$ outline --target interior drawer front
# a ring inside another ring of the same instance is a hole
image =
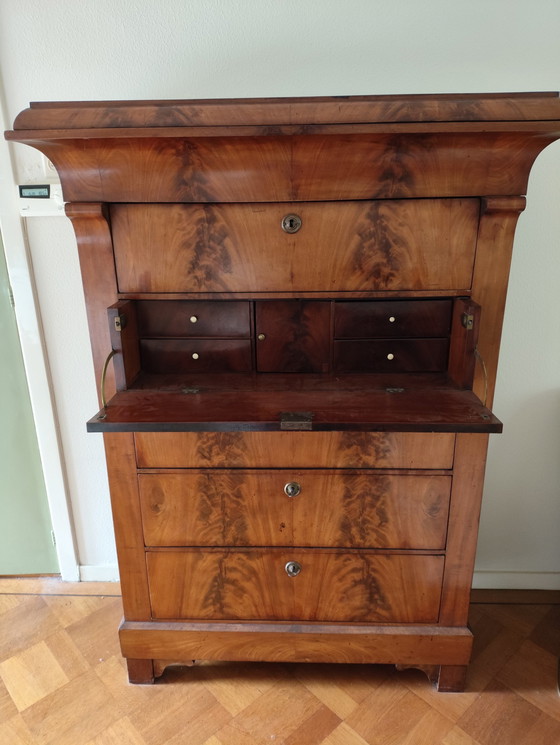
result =
[[[252,368],[251,340],[209,339],[140,339],[140,353],[144,371],[150,373],[231,372],[249,372]]]
[[[398,623],[436,623],[438,618],[444,557],[428,555],[387,555],[359,552],[296,549],[288,550],[195,550],[147,552],[148,575],[153,619],[174,619],[253,620]],[[301,568],[297,576],[289,576],[285,566],[291,562],[297,562]]]
[[[452,304],[451,300],[402,300],[404,301],[346,302],[336,302],[334,308],[334,338],[384,338],[407,337],[443,337],[448,335],[450,331]]]
[[[119,290],[123,292],[310,292],[400,290],[468,290],[471,284],[478,220],[479,203],[477,199],[407,199],[397,200],[239,204],[116,204],[111,206],[111,222]],[[302,219],[301,227],[295,234],[282,230],[283,217],[295,213]],[[159,271],[152,271],[156,259]]]
[[[446,370],[449,350],[449,339],[434,339],[350,340],[339,340],[334,342],[334,372],[436,372]]]
[[[284,468],[388,468],[451,469],[453,462],[455,438],[454,433],[331,432],[153,432],[135,433],[137,463],[140,468]]]
[[[210,470],[171,473],[139,473],[139,485],[145,544],[151,546],[314,546],[361,548],[444,549],[445,545],[451,477],[430,475],[385,475],[372,472],[286,471]]]
[[[140,337],[192,337],[249,338],[251,334],[250,313],[250,303],[235,301],[184,301],[149,300],[136,302],[139,332]]]

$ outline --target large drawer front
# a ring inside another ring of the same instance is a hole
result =
[[[450,433],[322,432],[207,432],[203,433],[187,432],[135,433],[137,461],[140,468],[321,468],[365,468],[450,469],[453,464],[455,435]]]
[[[212,470],[172,473],[139,473],[139,484],[145,543],[149,546],[313,546],[362,548],[444,549],[445,544],[451,477],[426,475],[384,475],[367,472],[356,473],[315,471],[224,471]]]
[[[359,552],[296,549],[292,550],[197,550],[147,552],[147,561],[152,611],[154,619],[175,619],[254,620],[397,623],[436,623],[438,618],[444,557],[428,555],[387,555]],[[298,562],[302,568],[297,576],[289,576],[285,566],[291,562]]]
[[[124,292],[311,292],[397,290],[466,290],[470,287],[475,250],[479,205],[476,199],[413,199],[346,202],[257,204],[182,204],[164,205],[118,204],[110,208],[119,291]],[[282,228],[282,218],[292,213],[301,217],[302,225],[297,233],[287,233]],[[158,272],[153,271],[154,259],[158,264]]]

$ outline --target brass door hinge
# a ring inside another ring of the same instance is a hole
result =
[[[472,330],[474,327],[474,314],[464,313],[463,312],[461,319],[462,325],[468,330]]]
[[[115,316],[114,321],[114,327],[117,332],[121,332],[126,326],[127,321],[126,316],[127,315],[122,314],[120,315]]]

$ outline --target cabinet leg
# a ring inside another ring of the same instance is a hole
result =
[[[126,660],[128,671],[128,676],[130,684],[152,684],[154,681],[154,676],[153,661],[150,659],[135,659],[127,658]]]
[[[440,665],[436,683],[438,692],[463,692],[465,687],[466,680],[467,666],[465,665]]]

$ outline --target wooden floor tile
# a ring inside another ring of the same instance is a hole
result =
[[[6,660],[0,664],[0,675],[17,708],[21,712],[63,686],[70,680],[45,642],[41,642]]]
[[[541,715],[538,709],[505,686],[496,682],[490,685],[458,722],[459,727],[482,745],[512,745],[521,741],[535,724]]]
[[[439,694],[418,669],[399,672],[387,665],[224,663],[201,663],[191,667],[169,667],[154,686],[134,686],[127,683],[125,662],[120,655],[117,631],[122,612],[120,597],[104,594],[106,587],[88,597],[86,583],[62,589],[56,579],[29,581],[0,579],[0,745],[553,745],[560,741],[560,698],[557,691],[557,656],[560,651],[560,605],[525,602],[518,592],[515,604],[499,602],[499,593],[492,593],[492,604],[477,603],[471,607],[470,623],[476,637],[465,694]]]

